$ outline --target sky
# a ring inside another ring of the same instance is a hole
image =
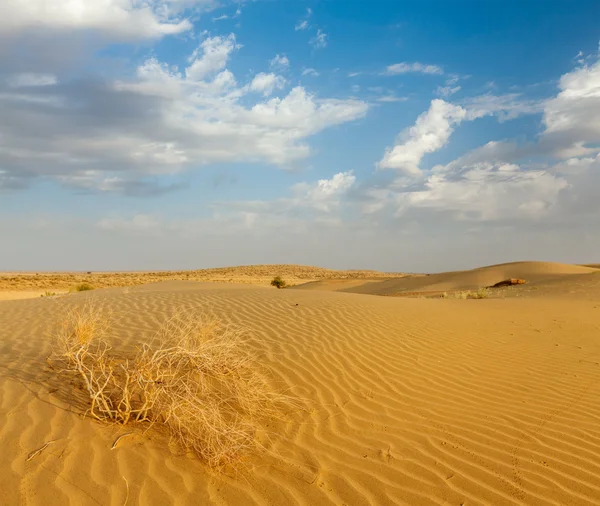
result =
[[[403,272],[435,272],[523,260],[600,263],[600,3],[595,1],[511,0],[460,1],[262,0],[3,0],[0,4],[0,270],[137,270],[192,269],[249,264],[292,263],[342,269],[373,269]]]

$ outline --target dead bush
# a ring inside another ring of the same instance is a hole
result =
[[[262,420],[277,416],[285,398],[272,391],[248,349],[242,332],[237,328],[224,324],[215,317],[180,311],[168,319],[151,342],[142,344],[131,354],[120,353],[108,344],[106,333],[110,326],[110,314],[98,307],[87,304],[67,312],[58,332],[53,360],[60,362],[63,370],[80,377],[89,399],[88,414],[96,419],[124,424],[141,423],[159,424],[167,428],[173,441],[185,450],[189,450],[213,467],[233,462],[241,454],[255,446],[255,436]]]

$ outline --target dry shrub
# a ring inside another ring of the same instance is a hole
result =
[[[94,287],[90,284],[86,282],[73,286],[72,291],[78,292],[94,290]]]
[[[89,396],[90,405],[87,413],[96,419],[126,424],[131,422],[158,424],[167,428],[173,441],[182,448],[193,452],[212,467],[234,462],[243,453],[256,445],[255,435],[263,419],[278,415],[284,398],[270,390],[251,353],[246,349],[242,332],[214,318],[180,311],[168,319],[151,342],[143,344],[130,354],[117,353],[107,342],[105,335],[110,325],[110,316],[100,308],[88,304],[68,311],[58,335],[55,358],[63,363],[63,368],[80,377]]]
[[[470,291],[472,290],[454,292],[453,297],[457,299],[483,299],[489,297],[489,290],[486,288],[481,288],[476,291]]]

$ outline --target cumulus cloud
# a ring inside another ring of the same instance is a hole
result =
[[[398,193],[396,197],[397,213],[402,213],[411,208],[424,208],[453,213],[458,219],[492,221],[543,217],[556,202],[559,192],[569,186],[566,180],[543,171],[523,171],[518,165],[481,163],[470,166],[464,166],[457,170],[447,173],[430,175],[425,181],[422,189]]]
[[[402,62],[404,63],[393,64],[387,67],[384,73],[386,75],[396,75],[410,73],[419,73],[435,75],[440,75],[444,73],[443,69],[437,65],[425,64],[417,62],[411,63]]]
[[[421,174],[419,163],[424,155],[435,151],[446,145],[454,127],[466,117],[467,111],[461,107],[451,104],[439,99],[432,101],[428,111],[420,115],[415,124],[400,136],[396,145],[387,149],[378,167],[382,169],[395,169],[409,175],[416,176]]]
[[[189,20],[180,17],[183,7],[208,6],[214,2],[207,0],[199,0],[184,2],[177,0],[149,0],[142,2],[131,0],[107,0],[99,1],[77,0],[4,0],[0,6],[0,32],[5,34],[31,30],[50,29],[54,31],[94,30],[122,40],[153,38],[179,33],[189,30],[192,26]]]
[[[519,94],[495,95],[490,94],[469,98],[454,104],[438,99],[431,102],[429,110],[421,115],[413,126],[401,134],[395,146],[387,150],[378,167],[397,169],[397,176],[378,186],[367,186],[362,189],[361,204],[364,213],[382,216],[392,211],[397,217],[427,216],[419,213],[441,213],[445,219],[514,223],[524,220],[550,220],[554,223],[573,223],[576,219],[591,220],[600,218],[600,207],[595,196],[600,179],[600,124],[597,119],[600,111],[600,62],[580,67],[560,78],[558,95],[546,100],[530,100]],[[486,116],[494,116],[501,122],[527,114],[542,114],[542,132],[536,139],[525,143],[508,140],[491,141],[443,165],[437,165],[425,172],[419,165],[424,154],[433,152],[446,145],[453,130],[463,121],[475,121]]]
[[[272,94],[276,89],[281,89],[285,86],[286,80],[281,76],[276,75],[272,73],[260,73],[255,76],[250,85],[250,89],[253,91],[262,93],[264,96],[268,96]]]
[[[241,48],[241,45],[237,44],[234,33],[226,37],[210,37],[204,40],[194,51],[188,60],[190,64],[185,70],[187,79],[192,80],[199,81],[208,75],[224,69],[231,54],[235,50]]]
[[[593,151],[589,149],[600,142],[600,59],[593,64],[582,66],[562,76],[559,82],[559,92],[557,96],[544,103],[543,116],[543,122],[545,129],[543,135],[544,141],[553,145],[555,154],[562,158],[585,155]]]
[[[352,171],[337,173],[330,179],[321,179],[315,184],[302,183],[294,186],[293,190],[298,201],[321,211],[329,212],[332,208],[337,207],[340,203],[340,197],[346,193],[356,183],[356,178]]]
[[[170,174],[209,163],[260,161],[286,168],[311,154],[306,139],[328,127],[360,118],[366,114],[369,106],[362,101],[318,98],[299,85],[284,95],[257,101],[249,93],[256,92],[265,97],[284,86],[283,78],[270,74],[259,74],[246,84],[238,84],[235,76],[224,67],[238,46],[234,36],[210,37],[202,41],[182,70],[152,58],[140,65],[134,78],[116,81],[90,78],[56,83],[46,82],[44,86],[12,86],[0,83],[0,165],[3,171],[1,184],[5,187],[22,186],[39,176],[50,177],[67,185],[125,193],[134,194],[132,182],[151,175]],[[288,58],[278,56],[280,63]]]
[[[348,192],[355,186],[356,178],[351,170],[335,174],[329,179],[322,179],[312,183],[299,183],[290,188],[290,196],[267,201],[260,200],[225,202],[219,202],[212,204],[217,216],[242,221],[246,227],[252,227],[260,225],[261,227],[278,226],[285,224],[289,220],[306,225],[316,221],[323,224],[332,225],[341,225],[340,216],[341,207]]]

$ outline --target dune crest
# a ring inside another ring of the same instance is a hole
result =
[[[344,280],[325,280],[309,283],[295,288],[340,291],[376,295],[393,295],[405,292],[442,292],[447,291],[470,290],[491,286],[503,280],[513,278],[525,280],[528,284],[552,282],[572,276],[590,274],[600,272],[599,269],[584,266],[547,262],[526,261],[501,264],[477,268],[472,270],[448,272],[428,275],[413,275],[400,278],[383,280],[371,279],[367,281],[357,280],[348,281]]]

